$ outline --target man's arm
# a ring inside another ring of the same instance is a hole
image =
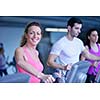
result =
[[[60,64],[57,64],[56,61],[55,61],[58,56],[54,54],[50,54],[47,61],[47,65],[54,68],[59,68],[63,70],[64,68],[65,67]]]
[[[96,61],[100,60],[100,56],[96,56],[90,53],[89,52],[86,48],[83,52],[83,53],[86,58],[86,59],[93,60],[98,60]]]

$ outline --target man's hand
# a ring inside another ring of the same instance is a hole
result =
[[[68,65],[64,66],[64,70],[71,70],[72,66],[72,64],[66,64]]]

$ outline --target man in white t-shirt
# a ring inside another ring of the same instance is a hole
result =
[[[90,54],[85,48],[82,41],[79,39],[77,37],[81,31],[82,25],[82,21],[80,19],[73,17],[70,19],[69,19],[67,27],[68,31],[67,35],[63,37],[54,44],[52,48],[47,62],[48,66],[52,67],[58,70],[59,70],[59,71],[59,75],[57,76],[62,77],[62,74],[60,74],[61,73],[65,73],[63,75],[64,78],[65,76],[65,79],[61,82],[66,82],[66,74],[68,71],[69,69],[71,74],[71,70],[72,71],[74,72],[73,80],[75,78],[74,76],[76,75],[75,71],[71,68],[75,68],[73,69],[76,70],[76,73],[79,68],[80,70],[80,72],[87,73],[87,71],[90,65],[90,63],[86,61],[83,61],[79,62],[79,58],[81,53],[85,53],[84,54],[87,59],[98,60],[100,60],[100,57]],[[78,65],[77,67],[74,65]],[[56,60],[59,59],[59,61]],[[74,82],[76,82],[75,79]],[[73,81],[68,81],[71,82]]]

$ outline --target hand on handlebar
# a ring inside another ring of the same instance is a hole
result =
[[[64,66],[64,70],[70,70],[72,68],[72,64],[66,64],[68,65]]]

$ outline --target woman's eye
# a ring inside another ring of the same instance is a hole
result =
[[[37,32],[37,35],[41,35],[41,33]]]
[[[34,32],[30,32],[30,34],[34,34]]]
[[[32,34],[34,33],[29,33]]]

